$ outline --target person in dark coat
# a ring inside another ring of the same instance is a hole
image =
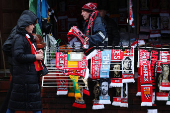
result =
[[[82,7],[82,11],[81,15],[82,15],[85,21],[84,28],[84,32],[83,32],[86,36],[85,40],[88,41],[89,41],[89,46],[90,46],[89,48],[93,46],[96,46],[97,44],[101,46],[103,46],[105,42],[106,44],[108,40],[107,35],[107,33],[105,29],[105,25],[101,17],[100,16],[100,15],[96,9],[97,9],[97,4],[95,3],[88,3],[86,4]],[[89,21],[91,17],[91,15],[93,20],[95,20],[91,23],[89,23]],[[92,15],[95,10],[97,14],[96,13],[96,17],[94,16],[92,16]],[[88,26],[90,26],[89,28],[88,30]],[[89,29],[89,33],[88,31]]]
[[[104,20],[104,22],[106,25],[106,29],[108,36],[108,46],[114,46],[112,45],[117,46],[119,44],[120,40],[120,36],[119,31],[117,25],[117,23],[112,19],[107,16],[109,15],[106,15],[108,10],[107,11],[107,7],[105,6],[100,5],[98,8],[100,15]]]
[[[16,30],[16,34],[14,38],[14,42],[12,56],[12,62],[13,60],[12,69],[12,73],[13,71],[12,78],[12,89],[8,105],[8,108],[6,113],[13,113],[16,111],[33,111],[33,113],[41,113],[42,107],[41,97],[40,90],[40,77],[37,70],[38,70],[37,66],[40,63],[36,64],[43,59],[43,50],[36,50],[36,42],[33,35],[32,34],[34,28],[37,20],[37,16],[30,11],[29,10],[25,10],[21,15],[17,22]],[[36,54],[34,52],[36,51]],[[40,67],[42,67],[41,64]]]

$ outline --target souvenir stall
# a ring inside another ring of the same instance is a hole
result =
[[[86,100],[90,97],[92,98],[91,105],[91,110],[104,109],[108,105],[128,108],[131,99],[129,97],[129,84],[133,84],[137,83],[136,97],[141,97],[140,107],[146,106],[148,110],[148,113],[152,112],[157,113],[159,101],[166,101],[166,105],[170,105],[169,92],[170,88],[169,79],[170,54],[169,43],[165,43],[168,39],[170,32],[169,25],[169,7],[167,6],[169,0],[156,1],[154,0],[124,0],[120,3],[116,0],[108,0],[110,11],[108,15],[118,23],[121,38],[118,46],[103,46],[97,45],[93,47],[93,51],[86,55],[84,51],[88,48],[88,42],[84,41],[84,35],[79,28],[81,28],[82,22],[81,18],[79,14],[83,5],[89,1],[84,1],[74,2],[77,0],[60,0],[56,2],[48,1],[43,2],[37,1],[37,8],[36,12],[37,16],[42,12],[39,23],[36,27],[36,32],[43,37],[43,41],[47,44],[44,50],[44,56],[45,54],[44,62],[49,71],[49,74],[42,77],[42,88],[56,88],[56,95],[62,95],[75,98],[75,101],[71,103],[74,108],[87,108]],[[99,0],[98,4],[103,4],[107,1]],[[38,10],[38,4],[41,4],[41,11]],[[134,10],[138,6],[139,10]],[[114,3],[114,9],[111,7]],[[138,70],[138,74],[134,72]],[[58,4],[56,6],[52,3]],[[161,6],[158,5],[160,2]],[[98,1],[92,0],[94,2]]]

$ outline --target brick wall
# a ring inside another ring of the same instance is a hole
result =
[[[60,95],[61,96],[56,95],[56,88],[41,88],[41,94],[43,106],[43,110],[42,113],[147,113],[147,108],[149,107],[142,107],[140,106],[141,102],[141,97],[137,97],[136,95],[137,89],[137,83],[130,83],[129,86],[128,97],[129,95],[129,106],[128,108],[118,107],[110,105],[105,105],[105,109],[101,110],[92,110],[92,98],[90,97],[85,98],[87,107],[86,109],[81,109],[72,107],[72,105],[75,99],[73,97],[69,97]],[[0,105],[1,105],[7,93],[7,91],[9,87],[10,81],[9,76],[8,79],[1,79],[0,82]],[[157,103],[158,107],[158,112],[161,113],[169,113],[170,111],[170,107],[166,105],[165,106],[166,102],[161,101]],[[24,112],[18,111],[15,113],[33,113],[31,112]],[[112,93],[112,89],[111,88],[110,93]]]

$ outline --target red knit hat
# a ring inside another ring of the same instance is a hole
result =
[[[84,9],[89,10],[93,10],[97,9],[97,3],[93,3],[91,2],[86,4],[81,8]]]

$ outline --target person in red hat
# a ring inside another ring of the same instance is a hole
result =
[[[85,40],[88,41],[89,41],[89,48],[93,48],[92,47],[97,45],[102,46],[104,46],[104,42],[106,46],[107,44],[107,39],[108,41],[107,34],[105,27],[106,27],[99,13],[96,9],[97,9],[97,3],[93,3],[91,2],[86,4],[82,7],[82,12],[81,14],[83,17],[85,21],[84,28],[84,32],[83,32],[86,36]]]

